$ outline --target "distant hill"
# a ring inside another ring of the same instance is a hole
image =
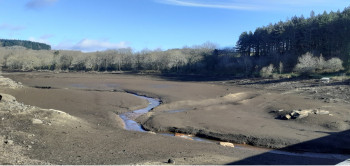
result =
[[[29,41],[23,40],[12,40],[4,39],[0,39],[0,47],[6,47],[17,46],[21,46],[29,49],[36,50],[51,50],[51,46],[43,43]]]

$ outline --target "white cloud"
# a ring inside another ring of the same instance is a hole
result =
[[[25,7],[28,9],[38,9],[50,6],[57,2],[59,0],[30,0],[30,1],[26,3]]]
[[[19,31],[25,29],[26,27],[18,25],[14,25],[3,23],[4,24],[0,24],[0,30],[6,30],[15,31]]]
[[[79,50],[85,52],[101,51],[110,49],[129,48],[128,43],[123,41],[118,43],[113,43],[107,40],[98,40],[88,39],[84,39],[75,44],[69,41],[66,41],[62,42],[54,47],[56,49],[62,49],[75,50]]]

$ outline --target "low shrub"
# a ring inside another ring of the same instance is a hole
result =
[[[324,59],[322,55],[319,57],[314,57],[311,53],[307,53],[298,58],[298,64],[295,66],[294,71],[302,75],[309,75],[315,73],[331,73],[338,72],[345,69],[344,68],[342,65],[344,63],[338,58],[332,58],[326,61]]]
[[[271,65],[262,68],[260,72],[260,76],[264,78],[268,78],[272,76],[272,72],[273,73],[275,69],[273,64],[269,64]]]

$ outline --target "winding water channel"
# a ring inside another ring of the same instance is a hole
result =
[[[145,108],[121,114],[120,117],[124,122],[125,129],[130,131],[147,132],[147,131],[143,129],[141,125],[134,120],[143,114],[144,114],[148,112],[161,104],[160,100],[143,96],[138,96],[140,95],[133,94],[134,96],[147,100],[150,104]],[[268,153],[278,154],[281,155],[294,156],[307,157],[316,158],[333,159],[346,160],[350,158],[350,155],[338,154],[317,153],[307,152],[300,153],[269,149],[264,148],[260,148],[244,145],[236,145],[236,143],[234,148],[241,149],[245,149],[257,151],[258,150],[264,150],[264,151],[268,150],[267,154]],[[218,141],[214,140],[210,140],[197,137],[191,137],[184,135],[180,137],[187,139],[191,138],[191,140],[204,142],[211,143],[218,143]],[[169,136],[175,136],[174,134],[158,133],[159,134]]]
[[[124,126],[126,130],[143,132],[147,132],[147,131],[143,129],[141,125],[134,120],[143,114],[144,114],[148,112],[154,108],[160,105],[160,101],[157,99],[137,95],[133,94],[133,95],[143,99],[146,99],[148,102],[149,103],[147,107],[142,109],[136,110],[131,112],[127,112],[119,115],[122,120],[123,120],[125,125]]]

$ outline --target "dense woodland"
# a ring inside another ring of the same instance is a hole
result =
[[[28,49],[37,50],[51,50],[51,46],[43,43],[29,41],[23,40],[12,40],[4,39],[0,39],[0,46],[3,47],[20,46],[24,47]]]
[[[327,13],[327,12],[317,15],[312,11],[309,18],[299,17],[295,16],[284,22],[281,21],[277,23],[258,28],[253,32],[245,32],[241,34],[238,42],[237,43],[237,49],[242,56],[264,57],[264,59],[270,59],[275,65],[279,62],[283,62],[286,71],[292,71],[297,62],[298,57],[308,52],[309,52],[316,56],[322,55],[326,60],[335,57],[340,58],[344,63],[344,65],[348,70],[350,66],[350,7],[346,7],[341,13],[340,11]]]
[[[135,51],[130,48],[117,49],[98,52],[83,53],[79,51],[57,50],[50,50],[50,46],[40,43],[21,41],[12,41],[14,44],[7,40],[1,40],[0,49],[0,63],[3,69],[12,71],[16,70],[21,71],[44,70],[67,71],[127,71],[153,73],[198,74],[211,75],[252,76],[270,77],[292,72],[301,74],[322,73],[333,73],[335,72],[350,73],[350,8],[347,8],[343,11],[333,12],[316,15],[312,12],[309,18],[299,17],[294,17],[284,22],[280,22],[263,27],[258,28],[254,32],[242,32],[235,48],[218,49],[216,45],[209,42],[200,45],[178,49],[160,50],[161,49],[151,50],[145,49],[141,51]]]

